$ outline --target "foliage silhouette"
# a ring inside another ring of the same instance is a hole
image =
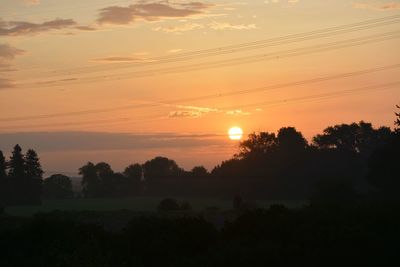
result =
[[[7,205],[38,205],[41,203],[42,179],[43,172],[38,155],[34,150],[29,149],[24,157],[22,149],[17,143],[14,147],[9,161],[5,163],[4,156],[0,157],[0,163],[2,171],[2,178],[0,182],[0,191],[2,202]],[[4,176],[5,172],[4,167],[8,168],[8,174]]]
[[[55,174],[43,180],[43,196],[44,198],[53,199],[64,199],[71,198],[73,197],[72,184],[71,179],[67,176],[60,174]]]

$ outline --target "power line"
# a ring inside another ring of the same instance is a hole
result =
[[[93,114],[104,113],[115,111],[144,108],[154,107],[162,105],[168,105],[203,100],[226,97],[230,96],[246,94],[279,89],[297,86],[317,83],[339,79],[364,75],[377,72],[396,69],[400,68],[400,63],[397,64],[365,69],[333,75],[304,80],[270,85],[250,89],[238,90],[231,92],[216,94],[212,94],[194,97],[173,99],[155,103],[147,103],[115,107],[98,109],[83,110],[79,111],[58,113],[46,114],[27,116],[21,116],[5,118],[0,118],[0,122],[13,121],[19,121],[43,119],[49,118],[64,117]]]
[[[396,81],[394,82],[386,83],[382,84],[367,86],[354,89],[350,89],[337,91],[333,92],[323,93],[311,95],[280,100],[274,101],[266,101],[248,104],[238,105],[221,108],[221,110],[228,110],[244,108],[252,107],[257,106],[267,106],[285,103],[289,103],[294,102],[308,100],[323,99],[340,96],[369,91],[388,89],[396,86],[400,85],[400,81]]]
[[[262,40],[238,44],[219,47],[208,49],[198,50],[180,53],[173,55],[149,58],[142,62],[134,62],[117,64],[113,63],[112,66],[87,66],[85,67],[48,72],[47,76],[53,77],[78,74],[96,72],[106,71],[110,69],[122,69],[138,67],[142,67],[167,64],[207,57],[213,56],[217,56],[248,51],[250,50],[266,48],[267,47],[294,43],[322,38],[369,29],[385,26],[392,24],[396,24],[400,22],[400,15],[395,15],[382,18],[369,20],[350,24],[306,32],[273,38]]]

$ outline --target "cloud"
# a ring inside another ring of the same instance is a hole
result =
[[[354,2],[353,7],[359,9],[364,9],[380,11],[395,10],[400,10],[400,3],[398,2],[384,2],[386,3],[380,2],[373,2],[369,3],[355,3]]]
[[[10,62],[11,61],[17,56],[25,53],[25,51],[14,47],[7,44],[0,44],[0,73],[5,72],[15,71],[15,70]],[[12,87],[13,83],[9,80],[3,80],[1,86],[0,84],[0,88],[7,88]]]
[[[200,147],[210,145],[216,145],[221,144],[221,136],[214,134],[187,134],[165,133],[139,134],[117,133],[85,132],[29,132],[21,133],[15,132],[13,133],[0,133],[0,150],[11,147],[17,143],[26,148],[30,148],[39,149],[39,152],[50,151],[82,151],[105,150],[124,150],[139,149],[162,148],[173,148]]]
[[[179,34],[188,31],[199,29],[209,28],[210,29],[219,31],[220,30],[246,30],[257,29],[257,26],[254,24],[235,24],[227,22],[217,22],[215,21],[204,25],[196,23],[190,23],[173,26],[163,27],[156,27],[152,29],[155,31],[161,31],[167,33],[174,33]]]
[[[13,81],[9,79],[0,78],[0,90],[3,89],[7,89],[15,87],[15,85],[14,81]]]
[[[97,21],[100,24],[110,24],[125,25],[140,20],[151,21],[155,21],[167,18],[180,18],[203,14],[205,10],[214,5],[199,2],[179,3],[172,4],[167,2],[156,2],[152,3],[139,3],[130,5],[126,7],[112,6],[101,9]]]
[[[181,33],[186,31],[190,31],[196,29],[200,29],[204,28],[204,26],[200,24],[196,23],[186,23],[188,24],[184,24],[176,26],[160,27],[156,27],[152,29],[155,31],[162,31],[166,33]]]
[[[15,56],[24,54],[25,52],[25,51],[11,46],[7,44],[0,44],[0,60],[11,60],[15,58]]]
[[[239,109],[235,110],[233,110],[227,111],[225,113],[226,115],[237,116],[247,116],[252,114],[250,112],[246,112]]]
[[[75,21],[71,19],[56,19],[54,20],[48,21],[41,23],[34,23],[22,21],[11,21],[7,22],[3,21],[0,22],[0,36],[11,36],[30,35],[37,34],[43,32],[47,32],[53,30],[58,30],[72,27],[78,25]]]
[[[153,61],[142,57],[138,57],[122,56],[108,56],[110,57],[99,58],[92,60],[96,62],[107,63],[115,63],[132,62],[151,62]]]
[[[168,117],[173,118],[197,118],[201,117],[205,114],[210,113],[215,113],[220,112],[220,110],[215,108],[201,107],[191,106],[177,105],[173,107],[180,109],[181,110],[171,111],[168,116]]]
[[[90,26],[77,26],[74,28],[79,30],[86,31],[96,31],[97,29],[97,28]]]
[[[168,116],[170,118],[197,118],[202,116],[202,113],[198,111],[184,111],[180,110],[182,111],[171,111]]]
[[[234,24],[227,22],[213,22],[209,24],[209,27],[214,30],[246,30],[255,29],[257,28],[255,24]]]

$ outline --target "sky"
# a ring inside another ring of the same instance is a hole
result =
[[[393,126],[395,105],[400,103],[400,0],[327,0],[323,1],[309,0],[177,1],[87,0],[0,0],[0,148],[7,156],[17,142],[25,149],[32,148],[38,151],[47,174],[56,173],[76,174],[78,168],[88,161],[107,161],[119,172],[130,163],[141,163],[156,156],[167,156],[186,169],[202,164],[209,169],[234,155],[238,148],[238,141],[228,140],[227,131],[234,126],[242,127],[244,134],[263,131],[276,132],[280,127],[294,126],[309,140],[329,125],[362,121],[372,122],[374,126]]]

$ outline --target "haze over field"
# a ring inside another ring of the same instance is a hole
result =
[[[44,169],[48,172],[76,173],[78,168],[88,161],[98,162],[106,160],[118,171],[133,162],[142,162],[159,155],[175,159],[181,166],[188,169],[196,165],[204,165],[209,169],[237,152],[237,141],[228,139],[228,129],[238,125],[246,134],[262,131],[276,131],[283,126],[294,126],[310,139],[329,125],[365,120],[377,126],[393,126],[393,112],[399,96],[400,1],[371,1],[349,0],[321,1],[310,0],[272,1],[110,1],[2,0],[0,4],[0,150],[8,153],[17,142],[24,148],[33,148],[39,152]]]

